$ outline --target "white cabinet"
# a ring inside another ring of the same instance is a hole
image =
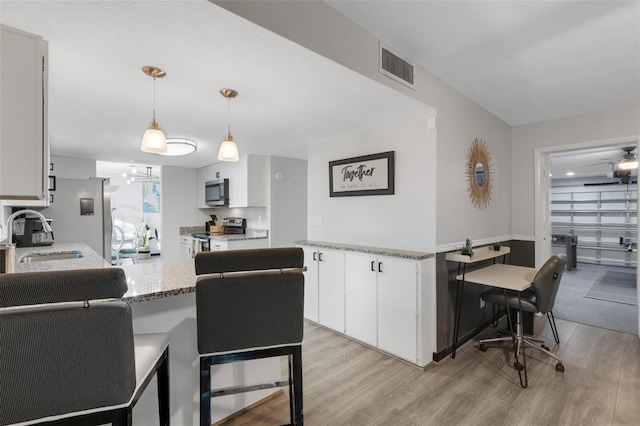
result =
[[[44,206],[49,201],[48,181],[49,159],[47,116],[47,43],[41,37],[5,26],[0,26],[0,168],[0,199],[13,200],[34,200]],[[6,205],[17,203],[13,201]]]
[[[407,260],[384,256],[374,256],[348,252],[345,256],[345,334],[356,339],[413,362],[417,361],[418,295],[418,276],[419,266],[415,260]]]
[[[266,248],[268,247],[268,238],[256,238],[237,240],[227,240],[216,238],[209,238],[209,250],[212,251],[235,250],[245,249]]]
[[[230,208],[247,207],[267,207],[268,161],[268,156],[248,154],[240,157],[239,162],[220,162],[198,169],[197,180],[197,208],[212,208],[205,203],[205,182],[215,179],[229,178],[229,190]]]
[[[347,253],[345,263],[345,334],[370,345],[377,346],[377,274],[376,270],[377,266],[376,257],[367,255]]]
[[[268,156],[248,154],[240,157],[239,162],[229,163],[229,188],[230,208],[243,207],[267,207],[268,163]]]
[[[211,180],[229,178],[229,170],[228,163],[220,162],[198,169],[197,174],[197,208],[212,208],[206,205],[205,198],[205,183]]]
[[[394,255],[363,253],[344,245],[345,249],[329,249],[300,245],[303,249],[306,267],[304,312],[305,318],[344,334],[354,339],[420,366],[424,366],[431,362],[435,343],[435,259],[428,253],[407,251],[404,255]],[[385,249],[374,249],[386,253]]]
[[[419,319],[418,302],[419,264],[415,261],[386,257],[378,259],[378,346],[382,350],[389,352],[412,362],[417,362],[418,354],[418,323]]]
[[[307,270],[305,274],[305,317],[310,320],[344,334],[344,253],[340,251],[307,247],[303,247]]]
[[[304,254],[304,264],[307,269],[304,273],[305,278],[304,301],[304,317],[309,320],[318,323],[318,280],[319,266],[317,258],[317,249],[310,247],[302,247]]]
[[[180,251],[180,259],[191,259],[193,256],[193,238],[189,236],[181,236]]]

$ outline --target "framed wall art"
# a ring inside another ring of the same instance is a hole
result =
[[[394,194],[395,151],[374,154],[338,160],[329,162],[329,175],[330,197],[351,196],[380,195],[390,195]]]

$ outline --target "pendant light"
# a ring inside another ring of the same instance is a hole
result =
[[[229,162],[235,162],[239,161],[239,156],[237,147],[230,132],[230,99],[234,98],[238,95],[237,91],[230,89],[223,89],[219,91],[224,97],[228,99],[228,131],[226,135],[225,139],[220,146],[218,155],[218,159],[222,161]]]
[[[166,72],[159,68],[152,66],[145,66],[141,69],[145,74],[153,78],[153,89],[154,94],[153,103],[153,117],[152,121],[149,125],[149,127],[144,134],[141,145],[141,150],[150,153],[167,153],[167,145],[166,138],[156,121],[155,114],[155,82],[156,78],[161,78],[165,76]]]

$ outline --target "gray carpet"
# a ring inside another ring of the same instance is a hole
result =
[[[585,294],[584,297],[613,302],[631,305],[637,305],[636,274],[614,271],[607,271],[598,277],[594,283]]]

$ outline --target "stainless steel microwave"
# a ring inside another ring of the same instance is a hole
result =
[[[208,206],[229,206],[229,179],[217,179],[215,180],[205,182],[205,204]]]

